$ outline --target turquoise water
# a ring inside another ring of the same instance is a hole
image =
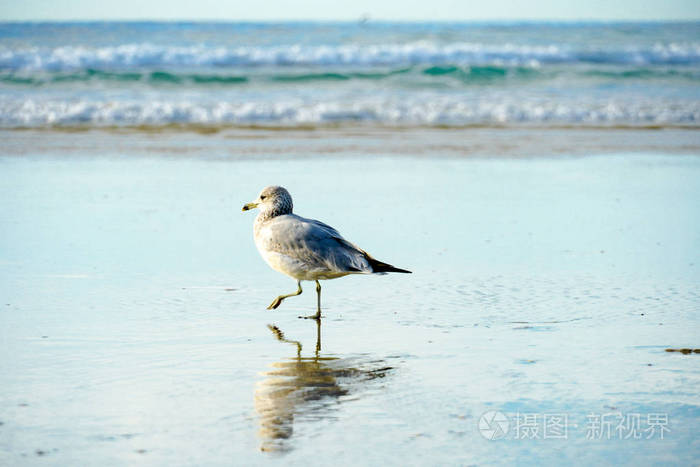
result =
[[[69,126],[160,126],[169,124],[242,126],[253,125],[316,126],[339,125],[437,126],[444,125],[521,126],[627,126],[696,127],[700,117],[700,26],[697,22],[675,23],[148,23],[0,23],[0,126],[7,128]]]
[[[147,150],[105,143],[99,132],[70,135],[76,149],[61,154],[55,141],[49,151],[27,148],[24,155],[0,156],[0,211],[3,223],[0,246],[0,462],[7,465],[202,464],[378,464],[559,465],[563,463],[647,465],[690,464],[700,455],[696,432],[700,412],[698,355],[665,351],[669,348],[697,348],[700,268],[697,201],[700,197],[700,160],[693,155],[627,154],[581,157],[475,158],[390,152],[398,143],[387,137],[383,146],[334,157],[274,155],[275,138],[258,142],[265,156],[193,157],[167,144],[167,137],[128,133],[150,143]],[[298,214],[321,219],[378,258],[412,270],[414,274],[346,278],[323,282],[324,323],[296,319],[316,307],[312,285],[273,312],[264,309],[277,294],[294,291],[295,282],[267,268],[252,243],[253,216],[239,209],[270,182],[289,188]],[[481,418],[492,411],[507,418],[507,433],[499,440]],[[210,136],[191,135],[190,145],[213,144]]]

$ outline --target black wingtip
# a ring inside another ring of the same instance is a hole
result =
[[[391,272],[404,273],[408,273],[408,274],[412,273],[411,271],[399,268],[394,266],[377,260],[368,255],[367,254],[367,258],[372,268],[374,273],[386,273]]]

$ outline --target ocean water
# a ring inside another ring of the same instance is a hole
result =
[[[553,24],[517,23],[176,23],[106,23],[0,23],[0,126],[4,127],[209,125],[218,126],[306,126],[329,125],[446,126],[608,126],[697,127],[700,120],[700,23],[575,23]]]

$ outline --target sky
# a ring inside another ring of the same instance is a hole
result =
[[[418,2],[403,0],[263,0],[257,1],[241,0],[0,0],[0,20],[134,20],[214,20],[237,21],[260,20],[268,21],[283,20],[356,20],[361,18],[404,21],[459,20],[700,20],[700,0],[485,0],[429,0]]]

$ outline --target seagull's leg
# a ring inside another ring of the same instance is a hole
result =
[[[321,317],[321,286],[318,280],[316,280],[317,302],[317,314],[308,316],[302,317],[299,318],[311,319],[314,319],[319,320]]]
[[[317,301],[317,309],[316,318],[320,318],[321,316],[321,287],[320,283],[317,279],[316,281]]]
[[[267,308],[268,309],[275,309],[280,306],[283,300],[289,297],[294,296],[300,295],[302,292],[300,281],[297,281],[298,289],[295,293],[284,295],[279,296],[275,299],[273,301]]]

